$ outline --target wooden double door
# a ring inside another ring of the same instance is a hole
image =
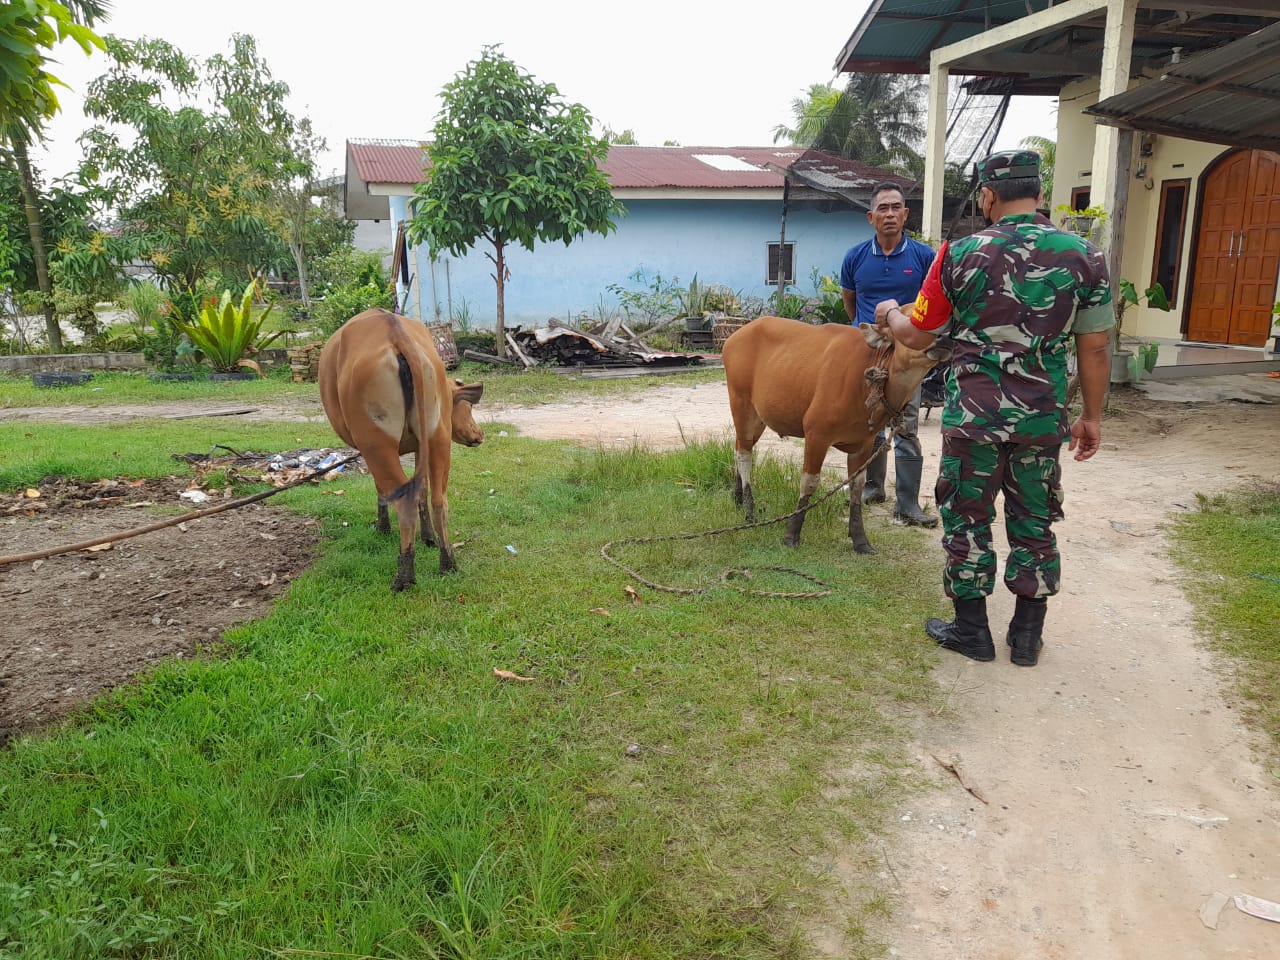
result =
[[[1228,155],[1207,174],[1203,188],[1186,337],[1189,341],[1257,346],[1263,346],[1268,338],[1280,266],[1280,154],[1258,150],[1243,150]]]

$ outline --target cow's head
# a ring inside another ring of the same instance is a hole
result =
[[[483,433],[474,421],[472,407],[480,401],[483,390],[483,384],[479,382],[465,385],[459,380],[452,380],[451,389],[453,401],[451,418],[452,440],[457,443],[471,447],[479,445],[484,439]]]
[[[922,365],[925,372],[937,363],[950,360],[953,350],[953,341],[946,337],[937,337],[930,346],[923,350],[915,350],[893,340],[887,328],[868,323],[858,326],[870,348],[874,351],[886,346],[893,346],[894,360],[891,365],[891,369],[911,369]]]

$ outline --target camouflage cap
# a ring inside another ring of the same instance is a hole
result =
[[[1020,178],[1040,177],[1041,156],[1033,151],[1024,149],[1003,151],[991,154],[977,164],[977,170],[979,183],[986,183],[996,180]]]

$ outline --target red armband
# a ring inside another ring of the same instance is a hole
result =
[[[916,327],[924,331],[937,331],[946,324],[951,314],[952,306],[943,289],[940,276],[942,265],[949,246],[944,242],[934,259],[930,267],[910,314],[910,321]]]

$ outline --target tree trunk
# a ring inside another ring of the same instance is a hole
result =
[[[298,273],[299,293],[304,310],[310,312],[309,286],[303,247],[301,243],[290,242],[289,248],[294,259]]]
[[[508,356],[508,350],[505,340],[505,324],[504,287],[505,274],[504,255],[504,247],[501,239],[493,241],[496,253],[494,258],[495,268],[495,278],[497,294],[497,312],[495,329],[498,355],[505,360]]]
[[[40,217],[39,199],[36,188],[24,133],[16,130],[11,137],[12,151],[19,170],[24,210],[31,242],[38,286],[42,295],[46,332],[51,352],[60,353],[64,347],[61,331],[54,310],[51,284]]]

